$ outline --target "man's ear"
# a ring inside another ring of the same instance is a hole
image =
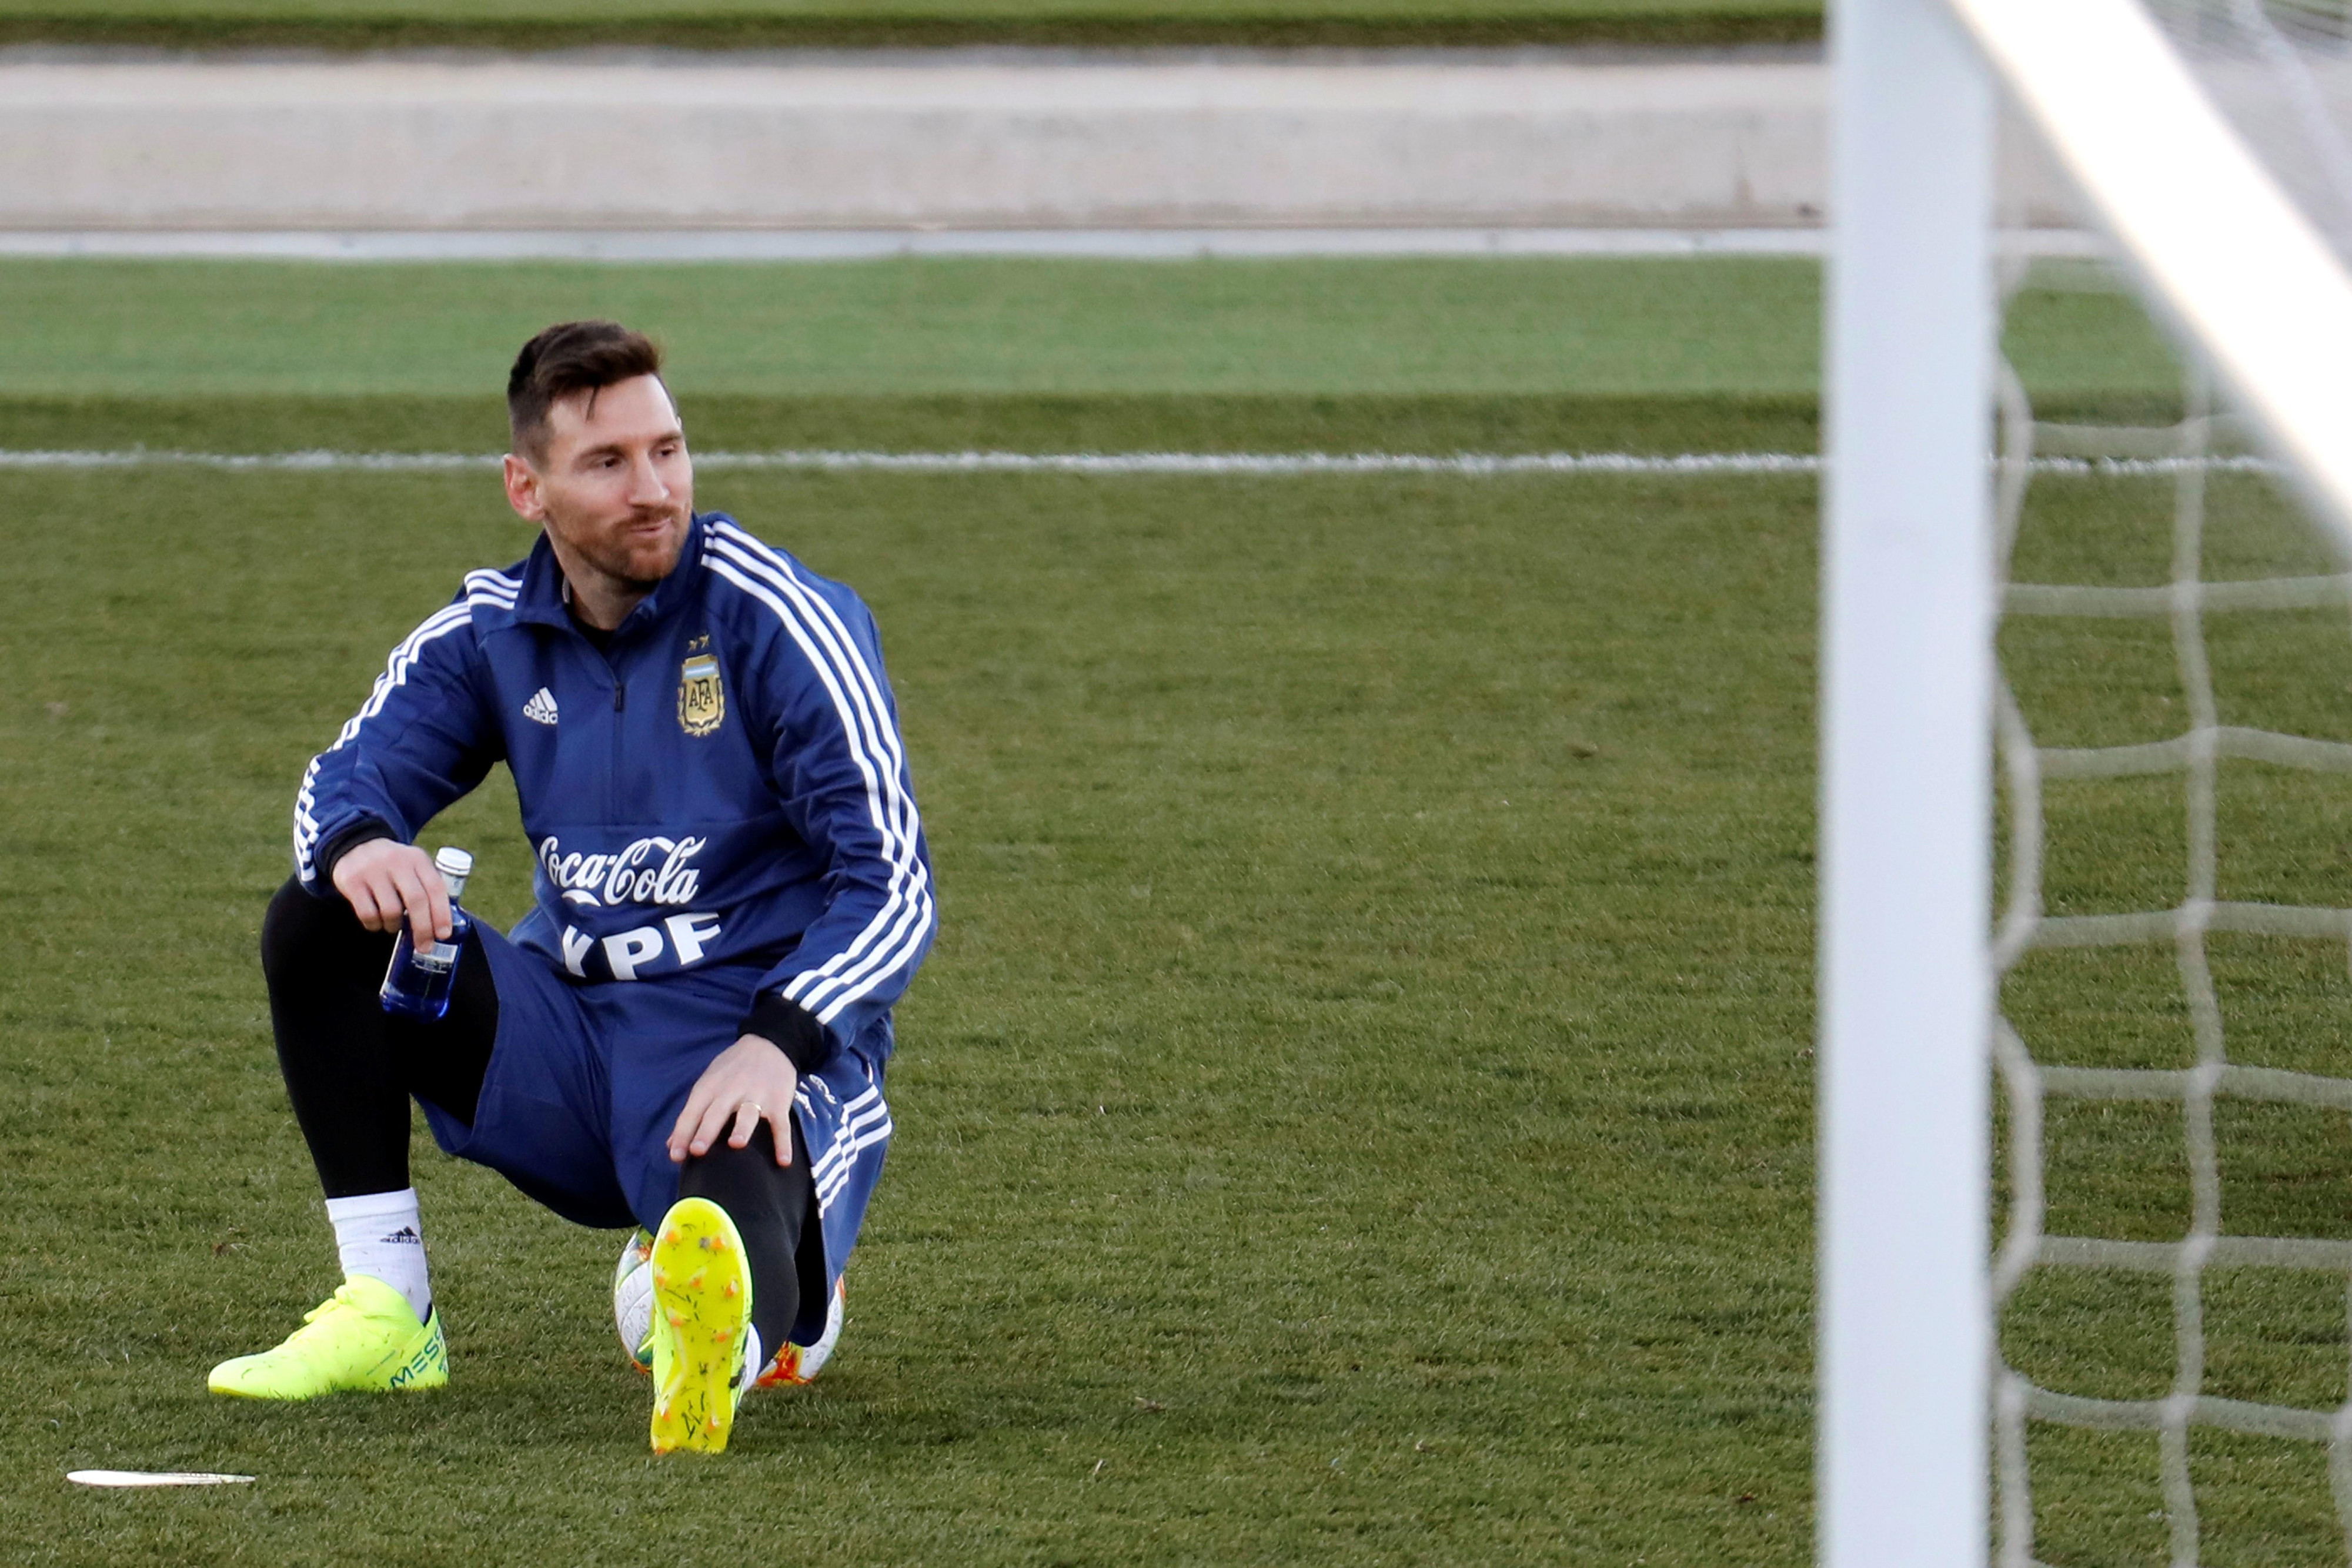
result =
[[[541,476],[526,460],[511,453],[503,458],[503,486],[510,507],[521,518],[535,523],[544,522],[545,509]]]

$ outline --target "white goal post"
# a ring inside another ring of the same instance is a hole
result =
[[[2074,179],[2155,309],[2200,353],[2320,515],[2352,542],[2352,288],[2326,245],[2244,148],[2135,0],[1832,0],[1833,256],[1827,307],[1822,652],[1820,1004],[1819,1559],[1831,1568],[1977,1568],[1988,1560],[1993,1328],[1990,1265],[1995,558],[1991,457],[1997,319],[1993,185],[1996,103],[2006,93]]]

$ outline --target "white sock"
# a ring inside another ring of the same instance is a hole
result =
[[[422,1322],[430,1313],[431,1297],[416,1192],[411,1187],[397,1191],[325,1200],[327,1211],[335,1231],[341,1266],[345,1275],[368,1275],[400,1291]]]
[[[743,1381],[747,1389],[765,1369],[761,1339],[755,1326],[746,1324],[745,1357]]]

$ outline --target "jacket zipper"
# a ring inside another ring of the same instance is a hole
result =
[[[614,687],[613,709],[614,713],[612,749],[607,776],[607,800],[606,821],[610,822],[619,821],[619,777],[624,752],[622,715],[625,712],[625,679],[615,663],[614,666]]]

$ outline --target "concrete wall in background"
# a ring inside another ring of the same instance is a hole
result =
[[[1826,68],[1806,60],[1597,62],[1568,57],[1344,60],[1259,57],[1097,59],[954,56],[688,57],[592,60],[375,57],[346,61],[239,59],[214,62],[0,56],[0,229],[1022,228],[1360,225],[1810,226],[1820,223],[1826,180]],[[2073,221],[2063,186],[2035,161],[2012,157],[2011,183],[2040,225]]]

